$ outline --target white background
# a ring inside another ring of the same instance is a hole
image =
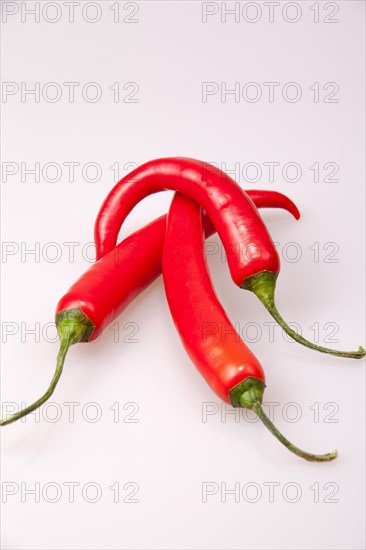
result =
[[[2,170],[14,163],[15,174],[2,179],[2,239],[9,254],[2,255],[2,403],[31,403],[44,392],[52,376],[57,352],[52,325],[56,303],[72,282],[90,265],[93,223],[101,202],[114,183],[113,165],[120,162],[121,176],[128,171],[124,165],[170,155],[197,157],[229,169],[257,162],[263,172],[256,183],[253,169],[235,176],[245,188],[275,189],[288,194],[298,205],[303,216],[298,223],[282,210],[263,213],[283,259],[277,294],[278,307],[288,321],[298,322],[305,337],[314,339],[314,322],[319,328],[319,344],[351,350],[363,343],[364,219],[364,2],[316,3],[302,1],[293,6],[276,6],[272,24],[266,2],[243,3],[238,23],[232,15],[221,21],[220,2],[209,6],[215,13],[202,22],[202,2],[138,2],[137,14],[133,4],[120,3],[120,22],[114,23],[113,2],[99,2],[100,20],[92,24],[95,7],[83,13],[76,5],[73,24],[63,2],[58,2],[59,22],[47,22],[58,15],[53,4],[37,24],[31,15],[21,22],[21,9],[34,7],[34,2],[10,3],[20,10],[2,24],[2,80],[30,88],[56,81],[63,95],[56,103],[16,93],[2,98]],[[325,452],[337,447],[340,458],[329,464],[310,464],[290,454],[261,425],[216,412],[203,421],[202,410],[221,411],[221,405],[186,356],[170,318],[160,278],[118,320],[119,342],[115,342],[117,325],[94,344],[73,346],[68,356],[63,376],[48,408],[2,430],[2,548],[7,549],[196,549],[346,549],[364,548],[364,362],[327,357],[286,341],[278,328],[273,342],[269,338],[269,316],[254,296],[233,286],[225,263],[217,252],[208,257],[215,287],[231,319],[236,322],[267,372],[266,403],[276,403],[274,421],[289,438],[311,452]],[[168,209],[171,192],[146,199],[129,217],[123,229],[124,236]],[[218,93],[202,100],[202,82],[214,82],[228,89],[254,81],[263,95],[257,102]],[[49,182],[54,173],[39,178],[20,171],[38,162],[41,168],[53,161],[62,168],[57,182]],[[89,82],[98,82],[103,96],[95,104],[84,99],[80,90]],[[303,93],[296,103],[282,96],[283,86],[294,81]],[[90,162],[99,164],[102,176],[92,183],[93,171],[83,175],[81,167]],[[299,181],[289,181],[295,172],[281,172],[286,163],[297,162],[302,172]],[[137,103],[126,103],[129,82],[138,83]],[[79,82],[74,103],[69,102],[64,82]],[[323,89],[330,81],[340,86],[333,103],[323,102],[333,88]],[[334,182],[324,181],[331,161],[340,167]],[[119,81],[122,99],[115,104],[110,86]],[[267,82],[278,82],[273,102],[269,102]],[[73,183],[64,163],[78,162]],[[271,182],[266,162],[280,163]],[[126,483],[137,484],[136,503],[125,502],[135,486]],[[68,483],[76,482],[74,502],[70,502]],[[202,498],[206,482],[217,493]],[[314,162],[320,165],[320,182],[314,181]],[[69,257],[69,242],[76,242],[74,262]],[[314,101],[313,83],[319,82],[319,102]],[[41,498],[25,493],[38,484]],[[67,403],[77,403],[73,423]],[[110,486],[122,488],[118,504]],[[228,494],[225,503],[225,491],[236,487],[240,495]],[[126,340],[136,326],[135,343]],[[38,246],[37,255],[23,253]],[[335,328],[334,342],[325,342]],[[98,488],[99,502],[91,503]],[[102,419],[91,422],[97,411]],[[319,23],[313,20],[319,7]]]

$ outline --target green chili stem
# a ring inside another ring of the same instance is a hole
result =
[[[293,444],[286,438],[283,435],[274,425],[265,413],[262,408],[260,402],[253,404],[252,408],[256,413],[261,420],[268,429],[287,449],[296,455],[308,461],[317,462],[329,462],[337,457],[337,451],[335,450],[323,455],[320,455],[309,453],[297,447]]]
[[[318,455],[306,452],[300,449],[287,440],[266,415],[262,408],[262,403],[265,384],[263,380],[253,377],[249,377],[230,390],[229,394],[230,400],[234,407],[239,406],[255,411],[257,415],[272,434],[290,451],[300,457],[306,460],[316,462],[325,462],[333,460],[337,457],[337,451],[333,451],[324,455]]]
[[[51,382],[47,390],[44,395],[31,405],[14,414],[13,414],[2,420],[0,420],[0,426],[4,426],[16,421],[21,418],[27,415],[41,406],[50,398],[54,391],[62,373],[64,362],[69,348],[73,342],[69,338],[65,338],[60,340],[60,348],[58,353],[55,372]]]
[[[357,359],[361,359],[365,356],[366,352],[364,348],[360,346],[357,351],[353,351],[347,352],[324,347],[317,345],[309,341],[304,338],[294,330],[289,327],[280,314],[276,308],[275,304],[264,304],[267,310],[285,332],[294,340],[304,346],[317,351],[328,354],[340,357]]]
[[[16,421],[21,418],[27,415],[41,406],[50,398],[54,391],[61,376],[66,355],[70,346],[76,343],[89,341],[96,327],[83,311],[79,308],[65,309],[59,312],[56,317],[56,322],[57,330],[60,342],[60,348],[58,353],[55,372],[51,382],[45,394],[31,405],[20,411],[0,421],[0,427]]]
[[[276,308],[274,297],[275,293],[276,279],[277,275],[269,271],[264,271],[247,278],[243,283],[242,287],[251,291],[259,298],[267,310],[286,333],[295,341],[306,347],[323,353],[346,358],[360,359],[366,356],[366,350],[360,346],[357,351],[341,351],[319,346],[305,339],[294,330],[289,327]]]

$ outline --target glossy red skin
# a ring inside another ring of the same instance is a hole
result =
[[[57,304],[56,315],[63,310],[78,308],[91,320],[95,328],[89,340],[95,340],[110,323],[146,288],[161,274],[161,262],[166,226],[166,216],[162,216],[125,239],[114,249],[89,268],[70,288]],[[285,208],[297,218],[299,213],[295,205],[284,195],[271,191],[246,191],[258,206],[262,207]],[[206,236],[212,235],[215,231],[208,217],[205,215],[205,224]]]
[[[104,201],[96,219],[94,234],[98,260],[115,247],[121,225],[135,205],[150,194],[169,189],[180,192],[194,200],[207,212],[224,245],[232,278],[237,285],[241,286],[246,278],[265,270],[278,274],[280,267],[279,255],[254,203],[238,184],[222,171],[204,162],[186,158],[162,158],[145,163],[120,180],[113,188]]]
[[[165,234],[166,216],[162,216],[125,239],[111,252],[90,267],[70,288],[57,304],[56,315],[61,311],[66,309],[79,308],[91,320],[95,327],[89,341],[95,340],[110,323],[146,288],[161,274],[161,258]]]
[[[242,340],[228,318],[215,293],[208,270],[204,250],[204,236],[201,209],[196,203],[180,194],[176,194],[171,205],[168,215],[162,265],[165,290],[173,320],[185,348],[191,359],[214,392],[223,400],[230,404],[229,391],[250,376],[264,381],[264,372],[259,362]]]

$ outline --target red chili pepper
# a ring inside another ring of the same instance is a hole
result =
[[[55,373],[47,392],[33,404],[19,412],[0,421],[0,425],[9,424],[28,414],[46,402],[52,394],[61,375],[65,358],[69,347],[75,343],[95,340],[102,332],[129,304],[138,295],[154,281],[161,273],[161,261],[166,225],[166,216],[162,216],[128,237],[114,249],[93,265],[76,281],[58,303],[56,311],[56,323],[60,344]],[[299,213],[295,205],[284,195],[271,191],[248,191],[249,196],[260,207],[273,207],[284,208],[298,218]],[[206,236],[212,235],[215,231],[209,219],[205,217]]]
[[[178,191],[194,200],[206,210],[224,245],[232,278],[239,287],[247,289],[255,293],[269,312],[287,334],[300,344],[321,352],[348,358],[363,358],[366,352],[361,346],[357,351],[345,352],[318,346],[308,341],[288,326],[277,310],[274,297],[276,281],[281,266],[278,254],[264,223],[261,218],[256,207],[236,182],[223,172],[211,165],[197,160],[182,158],[165,158],[148,162],[139,167],[123,178],[115,185],[106,198],[98,214],[95,226],[95,240],[98,259],[114,248],[121,225],[134,206],[148,195],[168,189]]]
[[[251,409],[256,413],[273,435],[292,452],[306,460],[319,462],[330,461],[338,455],[336,451],[323,455],[310,454],[293,445],[281,434],[266,415],[261,407],[265,385],[265,377],[261,365],[239,336],[230,322],[214,291],[208,270],[204,253],[204,235],[200,208],[195,202],[177,193],[174,198],[168,215],[166,235],[163,253],[163,274],[165,289],[172,317],[185,349],[202,375],[216,394],[222,399],[235,407],[240,406]]]

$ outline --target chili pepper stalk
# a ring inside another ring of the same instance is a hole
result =
[[[365,356],[366,350],[360,346],[357,351],[344,351],[336,350],[317,345],[305,339],[288,325],[279,313],[275,304],[275,293],[277,274],[269,271],[265,270],[261,272],[245,279],[242,285],[242,288],[252,291],[259,299],[271,315],[280,326],[293,340],[306,347],[327,354],[347,358],[360,359]]]
[[[62,373],[66,356],[70,346],[76,343],[89,341],[90,337],[94,330],[95,326],[85,314],[80,309],[76,308],[75,309],[65,310],[59,313],[56,318],[56,323],[60,344],[54,375],[46,392],[35,402],[29,406],[15,413],[0,421],[0,426],[4,426],[12,423],[29,414],[44,404],[52,395],[57,385]]]
[[[299,448],[289,441],[275,426],[265,413],[262,407],[263,395],[265,387],[265,383],[261,380],[257,378],[249,377],[229,392],[231,402],[233,406],[238,406],[249,409],[254,411],[263,423],[268,429],[289,451],[302,458],[308,461],[315,462],[328,462],[335,459],[338,455],[336,449],[330,452],[322,455],[307,452]]]

